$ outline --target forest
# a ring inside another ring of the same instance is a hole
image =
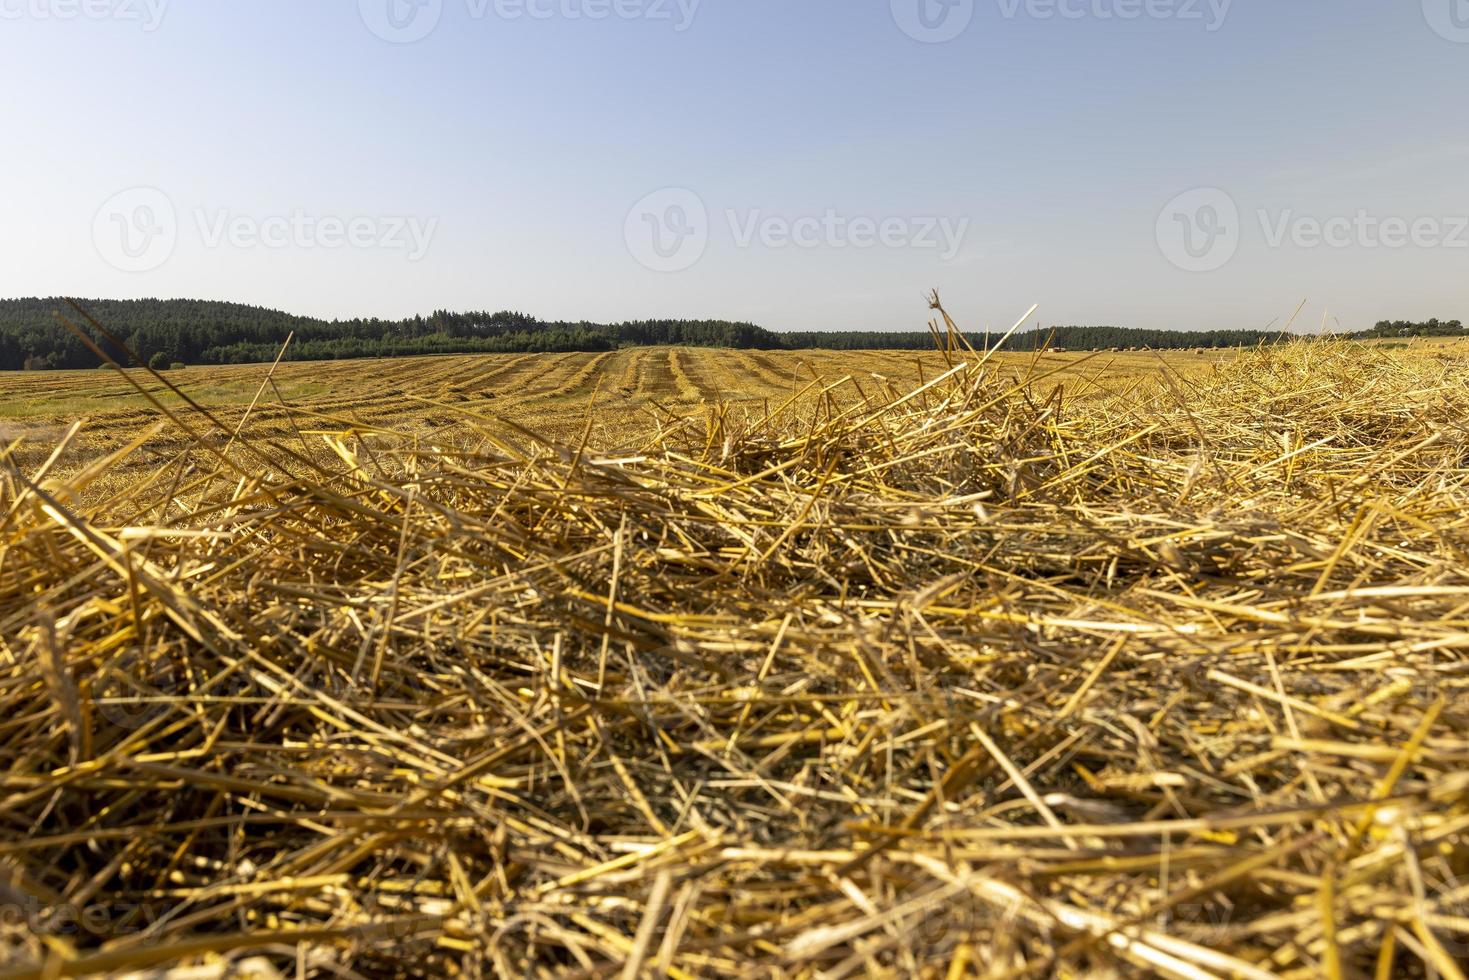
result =
[[[606,351],[623,347],[661,345],[770,350],[828,349],[929,350],[935,341],[927,331],[838,331],[775,332],[750,323],[721,320],[648,320],[614,323],[544,321],[520,312],[435,312],[410,318],[325,320],[255,306],[215,301],[142,299],[82,301],[82,306],[123,343],[124,348],[94,337],[115,360],[126,363],[133,354],[142,361],[169,364],[238,364],[273,360],[289,336],[286,360],[324,360],[429,354]],[[0,370],[96,368],[100,359],[56,320],[55,312],[72,312],[60,298],[0,299]],[[1288,336],[1273,330],[1144,330],[1107,326],[1063,326],[1028,330],[1011,339],[1009,347],[1020,350],[1049,346],[1069,350],[1223,348],[1268,344]],[[1464,333],[1460,320],[1423,322],[1383,321],[1359,336],[1454,335]],[[978,349],[999,341],[999,334],[975,333],[966,337]]]

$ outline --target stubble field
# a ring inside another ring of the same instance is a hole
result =
[[[1042,977],[1462,977],[1469,940],[1469,364],[1459,347],[1306,342],[1227,355],[756,354],[686,350],[286,365],[262,388],[268,367],[178,370],[156,408],[114,372],[0,378],[7,436],[0,492],[0,977],[253,977]]]
[[[185,368],[166,373],[167,380],[241,436],[287,440],[311,455],[320,449],[319,431],[351,434],[381,431],[454,434],[484,427],[513,440],[579,441],[591,418],[588,445],[597,448],[630,448],[701,420],[712,405],[737,414],[762,414],[788,404],[786,414],[796,415],[916,386],[946,369],[940,352],[855,351],[764,352],[687,348],[632,348],[608,353],[465,355],[316,362]],[[129,378],[101,369],[0,375],[0,444],[23,438],[14,458],[32,464],[43,462],[76,421],[83,424],[52,472],[66,473],[124,445],[164,416],[137,388],[138,383],[190,417],[181,400],[147,372],[132,368]],[[1049,384],[1065,383],[1077,394],[1122,390],[1168,365],[1185,374],[1229,358],[1228,352],[998,354],[995,362],[1006,376],[1035,375]],[[191,444],[188,435],[169,426],[148,441],[146,454],[131,458],[124,470],[131,475],[151,460],[165,461]]]

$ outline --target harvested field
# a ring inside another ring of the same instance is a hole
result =
[[[764,352],[703,349],[631,348],[607,354],[472,355],[280,364],[262,393],[269,366],[192,367],[167,373],[168,381],[246,436],[295,441],[299,430],[369,431],[461,427],[472,421],[510,435],[524,428],[558,442],[580,440],[589,408],[596,407],[591,445],[611,449],[686,418],[706,402],[722,402],[742,411],[766,411],[822,378],[824,386],[852,376],[866,390],[883,378],[900,388],[916,385],[943,369],[938,353],[888,352]],[[163,394],[168,390],[141,369],[123,378],[115,372],[81,371],[0,374],[0,440],[28,437],[15,456],[26,465],[40,466],[65,430],[80,419],[84,426],[57,465],[57,473],[72,473],[119,447],[159,415],[133,382]],[[1166,359],[1149,352],[1098,355],[1046,354],[1037,367],[1077,386],[1115,388],[1156,373]],[[1166,363],[1186,374],[1230,357],[1218,354],[1168,353]],[[185,451],[189,440],[175,431],[162,433],[152,445],[156,455]],[[1034,371],[1032,355],[1001,354],[996,362],[1013,376]],[[113,473],[100,489],[106,493],[138,476],[139,459]],[[849,384],[836,391],[838,399],[857,392]]]
[[[1197,369],[1080,380],[1090,367],[964,352],[925,359],[925,383],[892,367],[851,380],[850,354],[811,357],[813,384],[779,355],[660,350],[542,360],[424,359],[419,382],[368,371],[382,390],[336,394],[320,367],[283,365],[270,424],[239,419],[264,370],[218,379],[218,425],[169,396],[179,429],[53,470],[23,442],[0,477],[0,690],[5,700],[3,876],[8,977],[54,977],[173,968],[309,976],[1104,976],[1231,977],[1462,976],[1469,935],[1469,365],[1457,353],[1300,342]],[[596,379],[649,414],[647,428],[587,427],[572,394]],[[658,415],[665,398],[692,400],[728,362],[767,386],[724,408]],[[532,435],[473,395],[492,388],[552,422]],[[149,478],[95,492],[142,453]],[[123,434],[132,437],[149,413],[131,402]],[[108,397],[129,400],[116,373]]]

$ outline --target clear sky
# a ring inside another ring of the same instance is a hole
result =
[[[546,318],[611,320],[674,316],[749,319],[775,329],[920,329],[923,291],[936,286],[967,328],[1004,327],[1038,301],[1044,322],[1192,328],[1261,327],[1309,299],[1305,321],[1361,328],[1383,318],[1469,317],[1469,0],[573,0],[0,0],[0,133],[0,294],[224,298],[322,316],[399,316],[438,309],[519,309]]]

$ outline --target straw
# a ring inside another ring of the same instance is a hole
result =
[[[173,976],[708,976],[1460,976],[1469,946],[1469,445],[1469,365],[1457,357],[1324,340],[1251,350],[1205,369],[1145,380],[1013,375],[1012,362],[970,350],[935,296],[951,368],[914,389],[823,376],[787,405],[719,405],[646,433],[589,424],[564,441],[447,404],[454,425],[393,431],[333,417],[291,419],[289,445],[171,395],[151,395],[188,439],[124,492],[98,492],[107,475],[155,445],[153,434],[76,473],[5,452],[0,481],[0,977]],[[692,363],[673,355],[668,369],[687,388]]]

